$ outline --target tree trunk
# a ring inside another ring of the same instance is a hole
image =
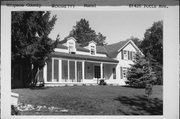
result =
[[[38,67],[34,65],[32,65],[31,72],[31,86],[36,86],[37,82],[38,74]]]

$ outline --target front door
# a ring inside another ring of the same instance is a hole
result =
[[[100,66],[94,66],[94,77],[96,78],[100,78],[101,76],[100,70]]]

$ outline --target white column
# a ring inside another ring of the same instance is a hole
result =
[[[77,83],[77,61],[75,61],[75,80]]]
[[[103,65],[102,61],[100,65],[101,75],[101,80],[103,77]]]
[[[69,80],[70,76],[69,64],[69,59],[68,61],[68,67],[67,65],[68,69],[68,79],[66,80]]]
[[[48,82],[47,81],[47,63],[45,63],[45,65],[43,69],[43,73],[44,83]]]
[[[59,63],[59,82],[61,82],[62,78],[62,60],[60,58]]]
[[[83,82],[85,74],[85,61],[82,61],[82,82]]]

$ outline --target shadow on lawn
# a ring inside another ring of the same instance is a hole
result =
[[[163,101],[157,98],[150,98],[148,102],[148,100],[146,96],[137,96],[133,97],[121,96],[123,97],[119,97],[114,100],[119,101],[121,101],[119,102],[125,106],[126,107],[121,107],[117,110],[120,111],[122,114],[127,115],[162,115],[163,113]]]

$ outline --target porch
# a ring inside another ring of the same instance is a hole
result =
[[[53,57],[45,66],[42,73],[43,73],[43,78],[39,78],[40,80],[44,80],[45,86],[55,86],[74,85],[96,85],[98,84],[100,79],[103,79],[108,80],[112,79],[116,80],[116,69],[117,63],[113,62],[97,61],[88,60],[70,59]]]

